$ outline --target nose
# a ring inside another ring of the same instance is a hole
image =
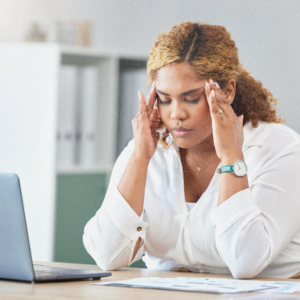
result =
[[[187,113],[183,106],[179,101],[172,101],[171,114],[171,119],[175,120],[179,120],[181,121],[186,119],[187,117]]]

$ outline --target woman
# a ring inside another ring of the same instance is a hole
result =
[[[149,79],[154,82],[147,100],[139,92],[140,110],[133,121],[134,140],[129,143],[116,162],[104,202],[100,210],[86,225],[83,240],[87,250],[101,268],[113,270],[129,265],[142,257],[148,268],[169,270],[181,268],[199,272],[231,274],[236,278],[250,278],[256,276],[289,278],[300,272],[300,187],[299,183],[300,155],[300,140],[298,134],[281,124],[282,120],[277,117],[275,109],[276,99],[240,65],[235,44],[224,27],[185,22],[160,35],[151,52],[148,67]]]

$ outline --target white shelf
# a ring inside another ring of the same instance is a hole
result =
[[[142,61],[146,62],[148,57],[139,53],[131,53],[109,52],[103,49],[92,47],[86,47],[59,45],[61,66],[65,65],[82,66],[93,66],[97,67],[99,75],[98,97],[96,110],[97,112],[97,122],[95,136],[95,152],[96,154],[94,165],[98,167],[89,167],[79,166],[68,168],[57,166],[57,172],[60,174],[81,174],[85,173],[110,172],[115,161],[115,157],[117,146],[117,123],[119,94],[121,70],[121,64],[124,65],[124,61],[129,63],[129,70],[137,61],[138,65]]]
[[[80,56],[93,58],[108,58],[106,57],[113,58],[121,59],[136,60],[147,60],[148,56],[140,53],[126,52],[121,52],[123,53],[118,52],[106,51],[106,50],[94,47],[72,46],[62,45],[61,44],[60,49],[62,55],[75,56]]]

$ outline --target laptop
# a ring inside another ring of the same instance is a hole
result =
[[[65,268],[60,268],[33,264],[27,230],[24,210],[19,179],[16,174],[0,173],[0,279],[5,279],[35,282],[63,281],[74,280],[91,279],[98,280],[102,277],[111,276],[111,272]]]

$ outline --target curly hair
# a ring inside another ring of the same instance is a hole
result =
[[[182,62],[186,62],[195,72],[197,77],[202,80],[214,79],[223,90],[230,79],[236,80],[236,90],[235,97],[231,105],[237,116],[244,115],[244,124],[250,120],[253,127],[258,127],[258,120],[264,121],[270,123],[281,123],[285,121],[277,116],[275,107],[277,102],[269,90],[263,87],[261,82],[254,79],[242,66],[239,61],[237,48],[229,33],[225,27],[191,22],[182,22],[181,24],[172,28],[169,32],[160,34],[151,51],[147,66],[149,82],[153,82],[159,69],[169,64]],[[167,146],[166,139],[170,135],[159,116],[157,124],[157,129],[166,129],[161,132],[159,141],[165,146]]]

